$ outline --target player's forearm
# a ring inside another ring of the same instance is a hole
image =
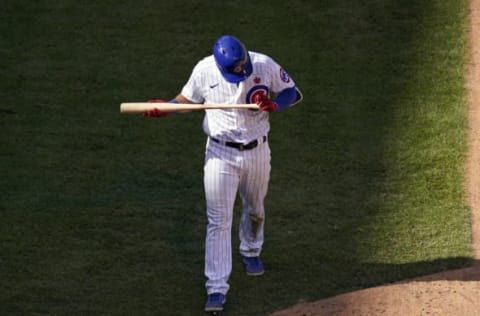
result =
[[[183,94],[178,94],[176,97],[169,101],[171,103],[189,104],[193,103],[182,95]],[[178,113],[185,113],[192,112],[189,110],[181,110],[183,111],[178,111]]]
[[[176,102],[174,103],[189,104],[194,103],[192,102],[181,94],[178,94],[175,98],[170,101],[171,102],[175,100]]]

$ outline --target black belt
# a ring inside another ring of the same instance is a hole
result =
[[[258,140],[253,140],[252,142],[245,144],[244,143],[228,142],[221,141],[215,138],[211,137],[210,138],[211,140],[217,143],[222,144],[226,146],[238,149],[240,151],[246,150],[250,150],[256,148],[258,145]],[[267,138],[266,136],[262,136],[263,142],[266,142]]]

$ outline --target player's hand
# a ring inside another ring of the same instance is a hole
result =
[[[273,101],[266,95],[264,94],[262,94],[257,98],[256,103],[259,107],[260,110],[270,112],[274,112],[278,109],[278,105]]]
[[[171,113],[163,111],[162,111],[156,108],[155,108],[148,110],[142,114],[144,115],[142,116],[154,118],[152,117],[158,118],[165,117],[169,115]],[[168,102],[162,99],[151,99],[146,102],[151,103],[165,103]]]

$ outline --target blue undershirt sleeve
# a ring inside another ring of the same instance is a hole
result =
[[[286,109],[287,108],[295,101],[296,95],[296,91],[295,87],[291,87],[293,88],[288,88],[281,91],[276,97],[273,101],[278,105],[278,107],[277,111],[281,111]]]

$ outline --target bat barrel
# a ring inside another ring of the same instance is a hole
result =
[[[134,114],[143,113],[148,110],[156,108],[162,111],[169,112],[180,111],[185,110],[189,111],[194,110],[221,109],[258,109],[258,104],[190,104],[168,103],[159,103],[137,102],[131,103],[127,102],[125,103],[121,103],[120,108],[120,112],[124,114]]]

